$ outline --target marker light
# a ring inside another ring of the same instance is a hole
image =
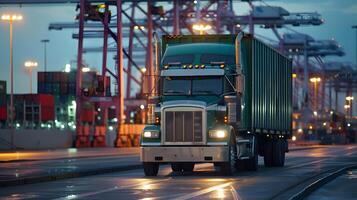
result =
[[[169,67],[169,65],[164,65],[164,69],[168,69]]]
[[[159,138],[159,132],[149,131],[145,131],[143,134],[144,138]]]
[[[213,130],[209,131],[209,137],[212,138],[223,138],[227,137],[226,131],[222,130]]]

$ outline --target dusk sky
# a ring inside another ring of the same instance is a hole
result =
[[[48,46],[48,71],[55,71],[63,70],[65,64],[75,60],[77,49],[77,41],[71,38],[71,34],[78,30],[49,31],[47,26],[52,22],[72,22],[75,16],[75,5],[55,6],[34,6],[12,7],[0,7],[0,14],[7,13],[21,13],[25,19],[20,22],[15,22],[14,27],[14,43],[15,93],[25,93],[29,91],[28,83],[29,79],[24,70],[24,62],[31,59],[36,60],[39,64],[38,70],[43,71],[43,44],[39,41],[46,38],[51,40]],[[342,46],[346,52],[346,56],[339,58],[334,57],[326,58],[326,60],[334,60],[346,62],[355,62],[355,33],[351,28],[352,25],[357,24],[357,4],[356,0],[345,0],[341,1],[335,0],[301,0],[297,1],[289,0],[264,1],[270,5],[277,6],[281,6],[290,12],[319,12],[325,20],[325,24],[321,26],[299,27],[292,27],[297,31],[309,34],[316,39],[328,39],[335,38]],[[4,80],[9,81],[9,25],[4,22],[0,22],[0,80]],[[85,57],[86,62],[92,67],[100,67],[101,63],[101,53],[96,54],[87,54]],[[239,14],[248,13],[248,7],[244,4],[238,2],[235,6],[235,12]],[[264,30],[257,27],[255,31],[259,34],[276,39],[270,30]],[[85,46],[100,46],[99,42],[92,39],[90,40],[85,40]],[[37,77],[35,70],[33,85],[34,91],[37,91]],[[285,28],[279,30],[281,34],[289,30]],[[107,58],[111,61],[112,54]],[[114,65],[112,61],[108,64]]]

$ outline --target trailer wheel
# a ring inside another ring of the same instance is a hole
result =
[[[182,164],[180,163],[171,163],[171,168],[173,172],[181,172],[182,170]]]
[[[273,166],[273,141],[270,139],[266,139],[264,145],[264,163],[265,167],[269,167]]]
[[[273,154],[274,152],[273,161],[273,165],[279,167],[283,167],[285,162],[285,156],[286,146],[284,140],[279,138],[280,139],[274,140],[273,141]]]
[[[186,172],[192,172],[194,168],[195,164],[196,163],[183,163],[182,166],[183,171]]]
[[[148,162],[144,162],[143,165],[145,176],[157,176],[159,168],[159,163]]]

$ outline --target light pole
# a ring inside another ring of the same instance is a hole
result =
[[[13,97],[13,22],[15,21],[19,21],[23,19],[22,15],[15,15],[5,14],[1,16],[1,20],[9,23],[10,29],[10,119],[11,129],[13,129],[14,128],[13,123],[14,112]],[[14,133],[12,130],[11,139],[11,148],[14,148]]]
[[[30,81],[30,94],[32,94],[32,72],[33,68],[38,66],[38,63],[33,61],[26,61],[24,64],[25,68],[28,70]]]
[[[352,102],[354,99],[354,97],[352,96],[346,96],[345,100],[349,103],[344,106],[347,107],[349,110],[348,114],[350,118],[351,120],[352,118],[352,113],[353,115],[352,111],[353,112],[352,108],[353,110]]]
[[[46,73],[47,69],[47,47],[46,49],[47,46],[45,45],[51,41],[48,39],[44,39],[40,41],[43,43],[44,43],[44,70]]]
[[[353,27],[351,28],[356,30],[356,39],[355,37],[356,41],[355,40],[356,44],[356,48],[355,50],[356,52],[355,51],[356,56],[355,54],[356,58],[356,63],[355,63],[357,66],[357,25],[353,25],[355,26],[351,26]]]
[[[321,80],[321,78],[319,77],[314,77],[310,78],[310,83],[311,81],[314,85],[314,106],[313,104],[314,109],[313,113],[315,118],[314,123],[315,121],[314,127],[315,125],[315,133],[317,133],[317,123],[318,111],[317,113],[318,109],[317,100],[318,93],[317,89],[318,91],[317,85]]]
[[[314,104],[313,106],[316,112],[318,110],[317,106],[318,108],[317,101],[318,92],[317,89],[318,91],[317,85],[321,80],[321,78],[319,77],[314,77],[310,78],[310,83],[311,81],[314,85]]]

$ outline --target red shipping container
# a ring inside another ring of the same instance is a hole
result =
[[[81,118],[83,122],[93,122],[94,115],[94,111],[91,109],[82,109],[81,112]]]
[[[50,106],[54,107],[54,97],[53,95],[45,94],[40,94],[36,95],[37,100],[36,98],[36,101],[37,103],[43,106]]]
[[[1,107],[0,108],[0,120],[4,120],[3,121],[7,119],[7,107],[5,106]]]
[[[55,112],[53,105],[52,107],[48,106],[41,106],[41,120],[44,121],[53,121],[55,117],[54,114],[54,110]]]

